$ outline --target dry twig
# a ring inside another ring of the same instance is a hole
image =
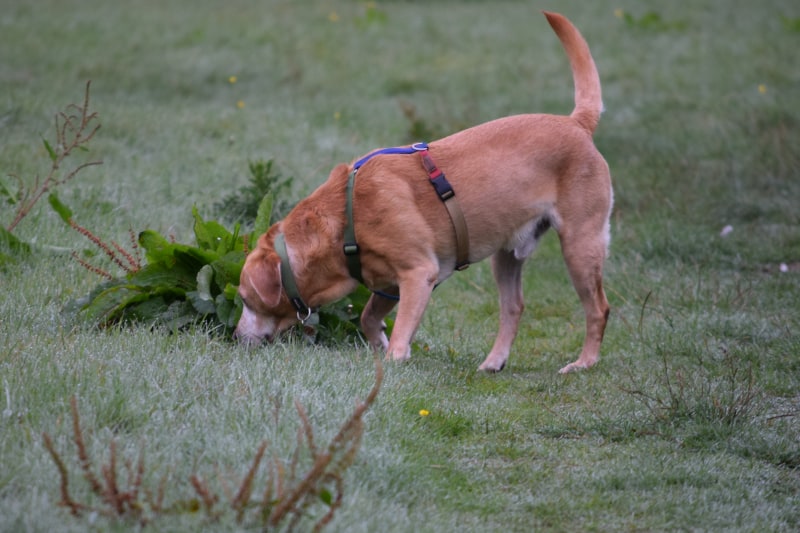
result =
[[[353,462],[360,445],[364,427],[363,416],[378,394],[383,378],[381,361],[376,358],[375,381],[365,401],[357,402],[353,411],[324,449],[318,448],[310,421],[302,404],[295,403],[299,419],[298,440],[287,472],[282,461],[273,455],[266,465],[266,485],[260,500],[253,500],[254,489],[262,461],[267,450],[267,442],[263,440],[236,490],[232,493],[217,467],[217,481],[222,484],[228,508],[233,511],[237,522],[257,525],[265,530],[285,529],[291,531],[308,515],[307,510],[320,501],[329,507],[324,515],[315,522],[312,530],[319,531],[331,521],[336,510],[341,507],[344,495],[343,473]],[[108,517],[135,520],[142,527],[165,513],[193,512],[202,507],[207,519],[218,520],[226,509],[217,505],[222,500],[209,483],[197,474],[190,476],[189,481],[199,499],[179,500],[164,507],[167,476],[162,476],[155,493],[142,485],[145,475],[144,448],[142,444],[135,466],[130,460],[123,461],[127,472],[127,488],[120,485],[116,440],[112,439],[109,445],[108,462],[100,465],[100,478],[95,472],[82,429],[76,398],[71,397],[73,440],[80,470],[92,493],[103,504],[94,506],[76,501],[70,494],[68,469],[47,433],[43,434],[44,445],[54,461],[60,477],[61,505],[66,506],[75,517],[90,511]],[[296,476],[306,451],[311,457],[312,464],[303,477]],[[256,516],[247,517],[247,510],[254,507]]]
[[[64,161],[77,150],[88,151],[87,145],[99,129],[98,113],[89,111],[90,89],[90,82],[87,81],[83,105],[71,104],[63,111],[56,114],[55,119],[56,143],[54,147],[46,140],[43,141],[51,162],[51,167],[46,177],[42,180],[38,175],[34,178],[32,186],[27,186],[22,179],[15,175],[10,176],[17,181],[18,194],[18,208],[12,221],[6,228],[8,232],[12,232],[17,225],[26,217],[44,194],[56,187],[69,181],[85,168],[102,164],[102,160],[95,160],[81,163],[63,175],[59,172]]]

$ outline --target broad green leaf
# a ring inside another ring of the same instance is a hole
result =
[[[147,296],[140,287],[128,285],[113,285],[103,290],[94,296],[82,307],[80,312],[90,321],[100,325],[105,325],[121,318],[123,312],[126,307],[147,298]]]
[[[223,293],[227,299],[232,301],[237,298],[238,293],[237,290],[238,286],[231,283],[228,283],[225,287]]]
[[[139,234],[139,243],[146,252],[146,258],[150,264],[158,263],[171,268],[179,265],[185,269],[192,270],[192,278],[202,266],[210,263],[218,258],[218,254],[202,250],[196,247],[167,241],[163,236],[152,230],[146,230]]]
[[[2,226],[0,226],[0,248],[4,248],[16,253],[24,255],[29,255],[31,251],[30,245],[20,240],[14,235],[8,231]]]
[[[228,231],[225,227],[215,221],[204,221],[200,215],[196,207],[193,207],[194,229],[196,240],[199,248],[208,251],[213,251],[221,255],[226,253],[235,249],[235,236]]]
[[[148,294],[147,298],[137,302],[131,302],[124,311],[124,317],[150,323],[160,323],[164,315],[167,311],[169,307],[164,297]]]
[[[175,244],[170,242],[160,234],[152,230],[145,230],[139,234],[138,243],[146,251],[146,259],[150,264],[160,262],[169,263],[173,262]]]
[[[196,278],[197,290],[185,293],[187,298],[198,313],[205,315],[216,314],[216,308],[213,297],[211,293],[211,286],[213,279],[214,271],[211,265],[205,265],[199,271]]]
[[[71,209],[61,202],[57,196],[56,192],[51,192],[48,197],[48,201],[53,209],[60,217],[65,223],[69,225],[73,215]]]
[[[219,255],[215,252],[200,249],[196,247],[185,245],[177,245],[174,252],[174,256],[179,263],[184,267],[192,270],[195,274],[203,266],[211,263],[219,259]]]
[[[232,300],[227,298],[225,294],[219,294],[215,300],[217,317],[221,324],[229,328],[234,328],[237,324],[241,315],[242,309],[242,304],[240,299],[236,298]]]
[[[236,251],[228,253],[221,258],[211,263],[215,273],[214,281],[217,287],[221,290],[225,288],[228,284],[233,284],[238,285],[245,258],[245,254],[241,251]]]
[[[249,248],[254,249],[261,234],[265,233],[269,229],[273,205],[273,195],[268,192],[263,198],[259,206],[254,227],[249,239]]]
[[[186,293],[186,297],[196,312],[203,316],[216,314],[217,310],[213,299],[206,299],[201,296],[198,291],[190,291]]]
[[[16,205],[18,201],[17,197],[10,191],[4,183],[0,181],[0,196],[6,197],[6,202],[10,205]]]
[[[195,309],[188,301],[182,300],[178,300],[171,303],[163,313],[159,317],[158,324],[172,331],[176,331],[197,321],[199,317]]]
[[[197,274],[197,291],[202,298],[210,301],[214,298],[211,293],[211,286],[214,275],[214,268],[210,265],[204,265]]]
[[[182,296],[186,291],[195,289],[196,285],[196,271],[181,268],[174,265],[168,266],[161,263],[150,263],[128,277],[129,284],[140,287],[144,290],[166,292],[170,292],[178,296]]]

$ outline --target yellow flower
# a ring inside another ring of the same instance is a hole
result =
[[[623,18],[624,15],[624,11],[620,8],[616,8],[614,11],[614,16],[617,18]]]
[[[230,84],[235,84],[238,80],[237,76],[233,75],[229,77],[228,80]]]
[[[425,417],[429,415],[430,413],[429,411],[425,409],[421,409],[419,412],[419,415],[423,417]]]
[[[341,119],[341,113],[338,111],[337,110],[334,114],[334,119],[338,121],[339,120]]]
[[[767,88],[765,84],[759,84],[758,87],[758,92],[761,94],[766,94],[767,90]]]
[[[238,109],[242,109],[246,106],[245,105],[244,101],[240,100],[238,101],[237,101],[236,105]]]
[[[334,22],[338,22],[339,20],[339,16],[337,12],[333,11],[329,13],[328,17],[329,21]]]

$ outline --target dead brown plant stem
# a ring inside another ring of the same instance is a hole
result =
[[[92,470],[92,464],[86,449],[81,429],[76,397],[72,396],[70,400],[73,420],[73,425],[74,441],[76,445],[79,463],[84,475],[92,490],[96,494],[103,494],[102,486]]]
[[[99,123],[94,125],[87,135],[86,131],[99,116],[96,112],[89,113],[90,87],[90,80],[86,85],[83,107],[73,104],[68,105],[66,110],[75,110],[77,114],[72,115],[62,111],[55,115],[56,146],[52,148],[45,140],[45,145],[50,156],[51,166],[45,179],[41,180],[39,176],[35,176],[33,187],[25,187],[24,182],[17,176],[13,176],[17,182],[21,197],[18,208],[12,221],[5,229],[11,233],[16,227],[30,212],[43,196],[53,188],[69,181],[86,168],[102,164],[102,160],[98,160],[81,163],[70,171],[64,176],[60,178],[58,173],[63,162],[76,150],[86,150],[86,145],[94,136],[101,127]]]
[[[241,522],[246,505],[249,501],[252,493],[253,482],[254,478],[267,447],[267,442],[263,440],[257,451],[251,466],[243,479],[236,496],[231,503],[232,508],[237,512],[237,521]]]
[[[71,255],[81,266],[93,273],[100,276],[110,280],[114,279],[113,275],[108,272],[107,271],[95,266],[80,258],[74,250]]]
[[[194,488],[204,507],[208,516],[213,518],[213,508],[217,501],[217,496],[212,493],[206,483],[198,475],[192,475],[190,478],[190,482]]]
[[[132,268],[124,263],[110,246],[103,241],[93,233],[70,218],[69,220],[69,224],[72,228],[95,244],[100,250],[124,271],[129,273],[132,272]],[[112,244],[116,245],[112,240]]]
[[[123,501],[120,495],[119,489],[116,477],[116,441],[112,439],[109,445],[109,464],[101,466],[101,470],[106,483],[106,488],[104,492],[104,497],[113,510],[119,515],[124,514],[124,506]]]
[[[83,507],[72,499],[69,493],[68,480],[68,473],[65,465],[59,454],[57,453],[50,437],[47,433],[43,433],[43,438],[45,447],[54,461],[59,472],[60,482],[61,504],[69,508],[72,515],[78,515]]]

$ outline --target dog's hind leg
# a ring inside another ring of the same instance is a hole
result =
[[[514,251],[500,250],[492,258],[492,269],[498,287],[500,307],[498,332],[493,347],[484,362],[479,366],[479,370],[491,372],[499,372],[504,368],[509,355],[511,346],[517,334],[520,319],[524,308],[521,273],[525,258],[518,259]]]
[[[584,344],[578,359],[560,369],[561,374],[590,367],[596,363],[599,357],[599,352],[610,310],[602,284],[602,273],[607,244],[607,230],[603,230],[596,238],[586,239],[586,233],[581,232],[571,235],[560,232],[562,250],[574,287],[581,301],[586,316],[586,330]]]
[[[373,293],[366,304],[361,316],[361,327],[369,343],[374,351],[387,350],[389,342],[385,332],[385,324],[383,320],[395,306],[398,301],[384,295]]]

